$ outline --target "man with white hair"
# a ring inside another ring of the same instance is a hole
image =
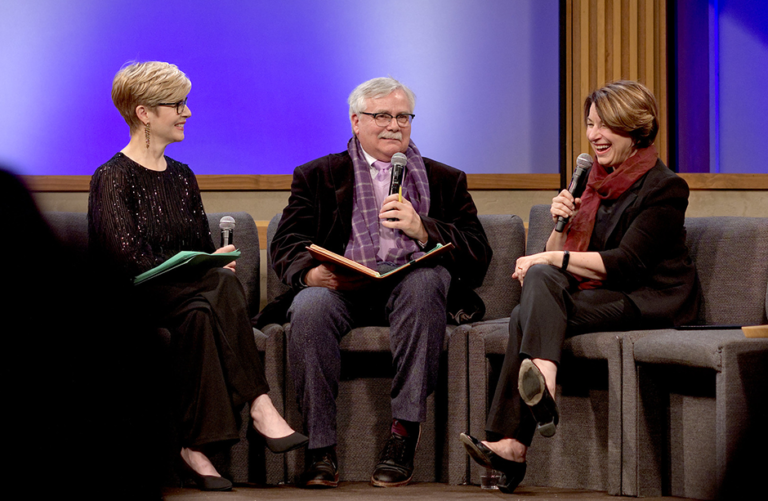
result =
[[[467,187],[465,173],[424,157],[410,139],[415,97],[408,87],[391,78],[377,78],[359,85],[349,96],[349,112],[354,135],[342,153],[325,156],[295,169],[290,196],[270,249],[276,275],[292,289],[281,302],[287,310],[284,319],[291,322],[288,353],[298,401],[310,439],[303,484],[308,487],[337,487],[339,472],[336,454],[336,402],[340,372],[339,340],[353,328],[368,325],[389,325],[394,374],[391,392],[392,432],[370,480],[374,486],[389,487],[405,485],[412,479],[414,455],[426,413],[426,400],[436,385],[439,359],[446,330],[447,297],[450,292],[481,285],[492,254]],[[314,260],[305,247],[313,243],[382,272],[411,261],[437,245],[452,242],[455,248],[448,253],[375,284]],[[408,157],[401,199],[398,194],[388,195],[392,156],[402,152]]]

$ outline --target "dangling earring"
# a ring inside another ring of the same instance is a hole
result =
[[[150,124],[148,121],[145,125],[145,132],[146,148],[149,149],[150,145],[150,132],[151,132],[150,128]]]

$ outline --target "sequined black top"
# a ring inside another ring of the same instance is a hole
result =
[[[127,278],[135,276],[161,263],[182,250],[213,252],[215,249],[195,176],[187,165],[166,157],[167,167],[165,171],[159,172],[145,168],[121,153],[117,153],[106,163],[97,169],[91,180],[88,212],[89,246],[95,259],[114,263],[120,273]]]

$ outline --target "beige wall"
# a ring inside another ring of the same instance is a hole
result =
[[[768,194],[764,191],[736,191],[719,190],[715,191],[692,191],[687,215],[696,217],[709,216],[737,216],[768,217]],[[285,191],[264,192],[203,192],[203,200],[207,212],[243,211],[248,212],[256,220],[269,220],[275,214],[281,211],[287,203],[289,193]],[[527,222],[531,205],[538,204],[549,204],[555,191],[533,191],[511,190],[495,191],[483,190],[473,192],[472,195],[481,214],[518,214]],[[87,193],[65,193],[43,192],[34,194],[41,211],[87,212]]]
[[[702,191],[692,191],[689,200],[689,207],[687,211],[687,216],[695,217],[722,216],[768,217],[768,193],[764,191],[725,191]]]

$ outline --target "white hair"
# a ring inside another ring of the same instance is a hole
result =
[[[405,85],[391,77],[379,77],[367,81],[357,86],[348,97],[350,122],[353,116],[365,110],[366,100],[372,98],[379,98],[387,96],[397,90],[402,90],[405,94],[410,104],[411,112],[415,109],[416,95]]]

